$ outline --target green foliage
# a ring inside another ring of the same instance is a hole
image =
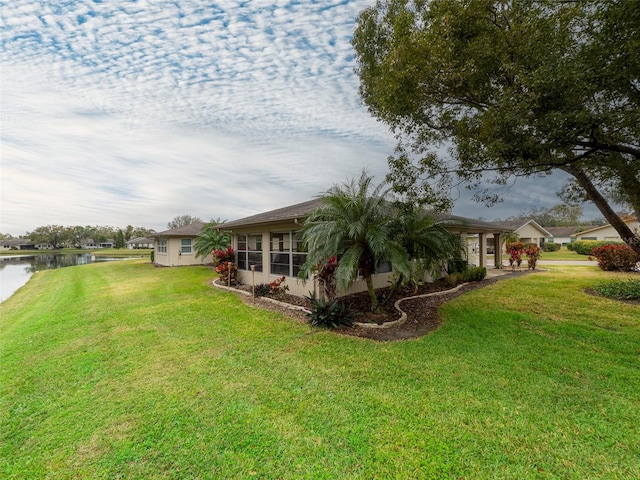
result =
[[[555,252],[560,250],[561,248],[561,244],[552,242],[545,242],[542,247],[543,252]]]
[[[256,284],[254,288],[254,292],[256,296],[260,297],[269,295],[271,291],[271,287],[269,283],[259,283],[261,284]]]
[[[124,233],[121,229],[118,229],[115,236],[114,243],[114,248],[119,249],[125,248],[126,244]]]
[[[384,183],[372,188],[373,177],[363,171],[360,178],[329,189],[322,198],[323,204],[308,216],[303,225],[300,236],[308,251],[307,260],[300,271],[299,277],[306,279],[314,272],[318,265],[324,264],[335,255],[339,261],[335,270],[335,277],[338,288],[347,289],[356,279],[359,273],[365,279],[374,312],[378,307],[378,301],[374,290],[372,278],[377,266],[385,261],[389,261],[395,270],[404,274],[409,274],[409,264],[406,252],[394,234],[394,219],[390,202],[385,198],[389,191],[384,189]]]
[[[353,316],[349,306],[336,299],[317,298],[313,292],[308,298],[312,304],[311,311],[305,315],[309,318],[310,325],[325,328],[337,328],[341,326],[351,326],[353,322]]]
[[[503,197],[511,179],[521,177],[542,177],[559,168],[573,177],[567,196],[573,200],[593,202],[624,239],[634,236],[623,223],[614,224],[616,215],[606,198],[616,194],[640,213],[640,150],[636,145],[640,134],[640,103],[638,99],[640,16],[628,0],[590,1],[472,1],[446,0],[432,1],[380,0],[360,13],[353,38],[362,100],[374,116],[388,125],[399,140],[395,155],[389,158],[389,178],[398,194],[407,196],[412,202],[451,205],[452,183],[460,179],[476,191],[477,198],[491,204]],[[452,148],[440,148],[446,140]]]
[[[471,267],[464,270],[447,274],[442,280],[446,285],[450,287],[454,287],[462,283],[475,282],[485,280],[487,273],[486,267]]]
[[[599,283],[592,288],[601,295],[615,299],[626,300],[640,300],[640,279],[623,280],[617,279],[601,282]]]
[[[630,246],[624,245],[606,245],[593,248],[592,253],[598,260],[598,265],[600,269],[607,271],[633,271],[637,270],[640,263],[640,256]]]
[[[217,249],[224,249],[230,246],[231,240],[231,234],[229,231],[221,230],[215,227],[221,222],[211,222],[204,225],[201,230],[194,243],[194,249],[197,257],[204,258]]]
[[[202,221],[199,217],[195,217],[187,214],[181,215],[175,217],[170,221],[169,221],[167,225],[167,229],[174,229],[178,228],[195,223],[202,223]]]
[[[592,255],[592,250],[595,248],[607,245],[624,245],[624,242],[607,241],[585,240],[573,242],[567,245],[568,249],[577,253],[581,255]]]
[[[150,259],[151,263],[154,263],[155,259],[155,250],[152,250],[150,253]]]

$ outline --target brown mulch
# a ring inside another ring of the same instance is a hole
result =
[[[437,329],[441,323],[438,307],[456,297],[472,290],[490,285],[503,278],[510,278],[528,273],[531,271],[518,271],[505,275],[467,284],[456,291],[427,297],[409,298],[400,303],[400,307],[407,315],[407,319],[404,323],[385,328],[374,328],[355,325],[351,327],[342,327],[335,330],[337,333],[380,341],[390,341],[417,338]],[[399,292],[389,301],[384,303],[381,313],[375,315],[370,312],[370,300],[367,292],[350,295],[339,299],[348,304],[354,314],[355,322],[381,324],[397,320],[401,317],[401,313],[393,308],[395,301],[401,298],[447,290],[451,290],[449,286],[441,283],[424,285],[418,292]],[[272,303],[262,298],[253,299],[249,296],[239,295],[246,303],[255,305],[261,308],[280,312],[287,317],[302,321],[308,321],[304,312],[290,309],[285,306]],[[274,298],[288,304],[300,306],[310,309],[312,305],[308,299],[285,294]],[[376,291],[380,299],[388,293],[388,289],[381,289]]]

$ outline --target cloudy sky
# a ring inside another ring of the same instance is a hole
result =
[[[336,183],[358,176],[364,166],[381,181],[387,171],[386,160],[395,143],[385,126],[375,121],[359,102],[351,41],[356,14],[374,0],[20,0],[0,3],[1,127],[1,232],[18,235],[42,225],[132,225],[164,230],[168,221],[181,214],[231,220],[310,199]],[[559,181],[521,184],[509,201],[491,209],[469,202],[470,194],[463,192],[453,211],[457,214],[488,219],[506,217],[533,206],[551,206],[560,202],[555,195]]]

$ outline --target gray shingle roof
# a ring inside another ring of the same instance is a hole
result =
[[[218,228],[233,230],[233,228],[250,226],[302,219],[314,210],[322,205],[322,198],[316,198],[316,199],[289,206],[228,222],[218,225]],[[470,233],[475,231],[490,232],[488,231],[503,232],[510,231],[511,229],[499,223],[485,222],[449,214],[435,214],[437,220],[449,222],[457,227],[469,229]]]
[[[295,219],[304,217],[323,204],[321,198],[312,200],[289,206],[247,217],[232,221],[219,224],[218,228],[225,229],[232,229],[233,227],[254,225],[258,224],[271,223],[279,221],[290,221]]]
[[[168,236],[195,236],[199,235],[204,225],[204,222],[196,222],[191,224],[157,233],[151,235],[151,237]]]

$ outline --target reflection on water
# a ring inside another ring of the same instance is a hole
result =
[[[134,256],[126,258],[116,257],[97,257],[89,253],[83,254],[56,254],[45,253],[21,256],[0,256],[0,303],[10,297],[13,293],[27,282],[33,273],[44,270],[53,269],[70,266],[90,264],[91,263],[138,258]]]

